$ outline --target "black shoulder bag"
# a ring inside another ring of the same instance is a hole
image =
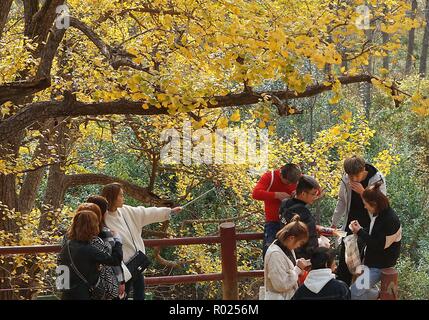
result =
[[[133,241],[133,244],[135,248],[136,252],[125,264],[130,273],[132,277],[130,280],[131,280],[143,272],[151,263],[151,262],[147,255],[140,250],[137,249],[132,233],[125,218],[125,216],[123,216],[123,218],[130,234]]]

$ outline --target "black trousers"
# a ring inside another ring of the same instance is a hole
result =
[[[349,287],[351,284],[352,278],[352,274],[350,273],[346,263],[345,260],[345,246],[343,240],[340,246],[339,262],[338,265],[336,272],[337,276],[336,278],[339,280],[344,281]]]
[[[140,275],[130,280],[126,283],[126,291],[127,297],[128,297],[131,290],[131,287],[133,287],[133,300],[145,300],[145,289],[144,278],[143,274],[140,274]]]

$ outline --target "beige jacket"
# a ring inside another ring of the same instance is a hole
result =
[[[281,248],[274,244],[277,240],[268,248],[265,256],[264,267],[265,300],[287,300],[291,299],[298,287],[298,277],[302,271],[299,267],[293,265],[292,261],[288,258]],[[294,251],[292,251],[293,256],[295,257]]]

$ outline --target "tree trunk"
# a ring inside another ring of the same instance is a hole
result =
[[[57,119],[60,123],[57,127],[57,134],[55,143],[57,146],[57,153],[59,157],[59,163],[56,164],[50,167],[45,195],[41,211],[42,211],[39,224],[39,230],[52,231],[55,225],[55,221],[57,220],[59,211],[61,209],[66,189],[66,177],[63,166],[65,164],[71,149],[77,138],[77,133],[80,122],[76,121],[69,126],[69,123],[60,118],[61,119]]]
[[[415,30],[414,28],[409,31],[409,32],[407,48],[407,54],[405,70],[405,74],[410,74],[412,65],[413,65],[413,60],[415,41]],[[415,14],[417,10],[418,6],[417,0],[412,0],[412,9],[410,13],[410,17],[415,20]]]
[[[383,68],[385,69],[389,69],[389,63],[390,61],[389,56],[390,52],[388,52],[386,56],[383,57]],[[382,32],[382,38],[383,44],[384,44],[388,43],[389,39],[389,35],[390,34]]]
[[[369,83],[363,83],[362,86],[362,96],[363,104],[365,111],[366,118],[369,122],[370,119],[371,101],[371,91],[372,85]],[[372,73],[372,68],[373,60],[370,56],[368,60],[368,64],[365,68],[366,74],[371,75]],[[371,45],[373,38],[373,31],[371,30],[366,30],[367,39],[369,40],[368,45]]]
[[[65,187],[65,174],[60,164],[55,164],[50,168],[45,196],[43,201],[42,212],[40,219],[39,226],[39,231],[53,231],[57,217],[63,201],[66,188]]]
[[[12,239],[13,243],[2,241],[6,239],[0,239],[0,243],[5,245],[14,243],[19,240],[19,232],[17,223],[14,217],[10,217],[9,215],[17,206],[16,179],[16,175],[12,174],[6,175],[0,172],[0,230],[13,235]],[[7,160],[11,157],[16,160],[23,135],[19,134],[12,139],[0,145],[0,160]],[[0,289],[10,289],[11,285],[8,280],[11,276],[10,271],[11,273],[12,265],[8,263],[13,261],[11,257],[5,257],[1,257],[3,261],[0,268]],[[0,291],[0,300],[9,300],[14,298],[14,294],[13,291]]]
[[[42,167],[34,171],[27,173],[20,189],[18,205],[18,210],[23,214],[29,213],[33,209],[37,195],[38,189],[44,175],[46,171],[46,167]],[[43,129],[44,137],[39,138],[39,143],[37,148],[32,157],[33,161],[42,157],[48,154],[48,148],[50,141],[50,137],[47,132]],[[54,125],[54,121],[50,120],[46,125],[45,129],[50,129],[51,133]]]
[[[386,56],[383,56],[382,62],[383,68],[388,69],[389,67],[389,60],[390,51],[389,53],[388,51]],[[382,42],[383,46],[387,44],[389,41],[390,37],[388,33],[382,32]],[[388,10],[385,5],[384,8],[383,13],[386,15],[388,12]],[[386,23],[386,19],[382,22]]]
[[[1,1],[0,2],[0,40],[2,37],[3,31],[5,26],[7,22],[8,17],[13,0],[3,0]]]
[[[419,73],[422,78],[426,77],[427,67],[428,43],[429,45],[429,0],[426,0],[425,11],[425,15],[426,25],[424,31],[420,61]]]

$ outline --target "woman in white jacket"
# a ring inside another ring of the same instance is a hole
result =
[[[309,235],[307,226],[303,222],[299,221],[299,216],[295,214],[290,223],[286,225],[277,233],[276,240],[272,243],[268,249],[265,257],[264,266],[265,300],[287,300],[291,299],[298,287],[298,277],[302,272],[311,263],[303,258],[297,260],[294,253],[294,249],[298,248],[307,242]]]
[[[107,227],[116,232],[121,236],[123,244],[123,260],[126,264],[134,254],[139,250],[145,253],[145,246],[141,235],[143,227],[152,223],[161,222],[170,219],[170,213],[177,213],[181,211],[181,207],[172,208],[162,207],[145,207],[141,206],[135,207],[124,205],[124,194],[121,183],[112,183],[104,186],[101,195],[105,197],[109,204],[108,212],[104,215],[104,221]],[[133,300],[144,300],[144,276],[141,274],[126,283],[126,289],[127,295],[131,289],[131,285],[133,288]],[[125,275],[128,270],[124,270]]]

